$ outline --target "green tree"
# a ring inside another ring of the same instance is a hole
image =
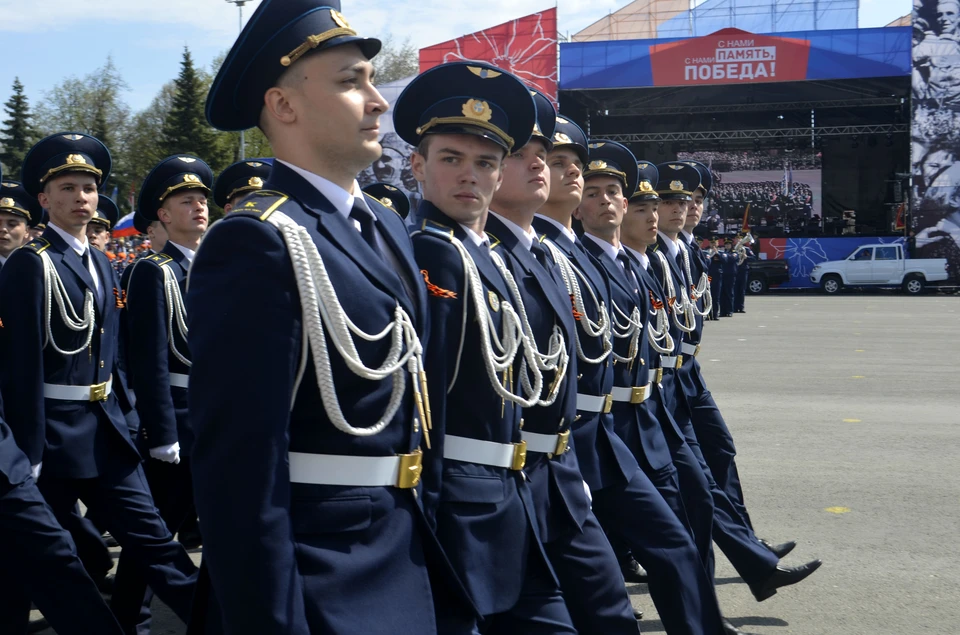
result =
[[[193,154],[205,160],[216,173],[230,163],[231,156],[218,141],[216,133],[205,120],[204,106],[209,88],[209,81],[205,74],[199,73],[195,67],[189,49],[185,47],[179,76],[174,82],[174,93],[170,109],[164,120],[161,132],[160,147],[164,156],[181,153]]]
[[[387,35],[382,41],[382,47],[380,53],[371,61],[376,70],[375,85],[384,84],[415,75],[419,74],[419,51],[408,38],[398,44],[394,40],[392,35]]]
[[[25,155],[36,139],[36,132],[33,128],[27,98],[24,92],[24,87],[19,78],[15,78],[12,88],[13,93],[4,106],[8,119],[3,121],[3,127],[0,131],[3,139],[3,149],[0,153],[0,160],[4,167],[4,171],[12,178],[19,180],[20,169]]]

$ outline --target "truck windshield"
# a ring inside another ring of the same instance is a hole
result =
[[[859,251],[854,253],[850,258],[850,260],[859,261],[870,260],[872,255],[872,247],[867,249],[863,249]]]

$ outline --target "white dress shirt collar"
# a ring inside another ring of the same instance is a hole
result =
[[[62,237],[75,252],[82,257],[90,246],[85,236],[82,242],[75,237],[69,234],[59,227],[51,222],[52,223],[48,223],[48,227],[51,228]]]
[[[537,239],[536,233],[531,228],[529,231],[525,231],[517,224],[492,210],[488,212],[494,215],[506,225],[517,237],[527,250],[531,250],[533,242]]]
[[[356,179],[353,183],[352,189],[358,196],[344,189],[323,177],[308,171],[283,160],[275,159],[301,176],[306,180],[326,198],[327,198],[339,213],[348,218],[353,208],[355,198],[363,199],[363,194]],[[361,206],[374,216],[365,203]]]
[[[462,223],[458,223],[465,232],[473,244],[479,247],[489,245],[489,239],[485,234],[481,235]]]
[[[685,230],[681,230],[680,235],[685,241],[688,245],[692,245],[694,240],[693,234]]]
[[[639,260],[642,267],[645,270],[649,268],[649,257],[643,252],[638,251],[630,247],[625,248]]]
[[[550,223],[560,230],[571,242],[576,243],[577,237],[576,233],[572,230],[563,225],[554,219],[544,215],[536,214],[535,217],[546,221]]]
[[[192,262],[195,256],[195,250],[189,249],[178,243],[173,242],[172,240],[168,240],[168,243],[173,245],[185,256],[188,261],[188,264],[192,264]]]
[[[602,248],[605,253],[615,262],[617,262],[617,256],[619,252],[618,248],[610,243],[605,241],[602,239],[585,232],[584,237],[589,239]]]
[[[668,251],[670,256],[674,258],[679,254],[679,248],[676,242],[668,236],[662,232],[658,231],[658,235],[662,237],[667,246]]]

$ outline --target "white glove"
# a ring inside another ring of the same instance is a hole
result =
[[[179,454],[180,450],[179,442],[175,442],[174,444],[152,448],[149,451],[150,456],[155,459],[168,463],[177,464],[180,462],[180,458]]]
[[[35,481],[39,478],[42,466],[42,462],[35,465],[31,467],[31,475]]]
[[[591,491],[588,485],[584,480],[583,482],[583,487],[589,502],[592,504],[592,496]]]

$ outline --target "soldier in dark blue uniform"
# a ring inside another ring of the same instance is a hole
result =
[[[574,212],[583,198],[583,170],[588,162],[587,138],[579,126],[563,117],[557,117],[552,148],[546,159],[551,188],[546,203],[537,211],[532,224],[557,262],[567,262],[573,275],[566,280],[569,286],[565,291],[574,303],[576,319],[575,343],[577,392],[596,391],[610,373],[612,342],[609,314],[609,280],[572,229]],[[630,623],[630,603],[626,599],[620,577],[616,573],[618,563],[601,532],[592,530],[597,524],[591,513],[584,536],[574,538],[564,554],[560,553],[565,541],[557,541],[552,553],[572,612],[580,632],[626,633],[635,632],[636,626]],[[634,582],[646,575],[635,561],[625,559],[623,572]],[[643,611],[633,609],[634,616],[640,620]],[[592,548],[594,555],[588,558],[584,547]],[[526,410],[528,418],[541,408]],[[567,373],[575,373],[572,366]]]
[[[664,386],[665,405],[675,419],[689,446],[696,456],[708,481],[715,508],[713,537],[759,601],[769,598],[781,587],[799,582],[821,565],[819,560],[797,567],[781,567],[777,561],[794,546],[791,542],[777,547],[762,545],[724,488],[713,476],[713,468],[704,457],[717,455],[725,438],[723,448],[732,447],[732,439],[704,383],[696,357],[702,332],[703,306],[699,304],[691,282],[690,255],[678,237],[684,221],[686,204],[700,179],[695,169],[683,164],[664,164],[659,166],[660,180],[657,189],[666,210],[658,219],[659,233],[656,244],[649,251],[657,279],[666,292],[672,323],[677,329],[675,354],[660,357],[664,366],[676,368],[673,372],[665,373]],[[729,464],[717,462],[726,470]]]
[[[185,622],[189,617],[197,571],[184,550],[175,541],[157,513],[115,392],[119,313],[122,303],[117,277],[104,254],[91,248],[84,231],[98,204],[97,186],[110,173],[110,154],[100,141],[78,133],[60,133],[38,142],[26,156],[22,173],[24,187],[49,211],[50,223],[43,235],[14,254],[0,273],[0,314],[4,327],[0,332],[0,355],[21,362],[0,368],[0,381],[7,420],[19,445],[28,458],[44,498],[65,527],[78,499],[95,512],[117,541],[137,561],[154,590]],[[53,307],[49,314],[43,310],[46,303]]]
[[[386,207],[395,211],[402,219],[406,220],[410,210],[410,200],[404,192],[390,184],[377,182],[368,185],[363,188],[364,193],[368,194],[376,199]]]
[[[195,498],[204,540],[204,563],[211,585],[209,598],[199,597],[228,634],[269,633],[290,635],[417,632],[435,635],[435,601],[468,603],[429,526],[421,505],[421,446],[428,443],[427,393],[422,364],[422,343],[428,335],[427,293],[404,223],[394,212],[361,193],[355,176],[380,155],[378,120],[389,106],[373,86],[371,58],[381,49],[379,40],[360,38],[337,7],[310,0],[263,0],[254,12],[215,78],[205,107],[209,123],[222,131],[261,126],[276,155],[268,182],[209,230],[192,266],[186,302],[191,357],[189,417],[196,438],[192,459]]]
[[[726,257],[725,253],[720,250],[718,237],[714,236],[710,242],[710,249],[707,251],[709,260],[708,269],[708,274],[710,278],[710,285],[712,302],[711,311],[711,318],[714,320],[719,320],[720,314],[720,299],[723,293],[723,264]]]
[[[202,160],[192,156],[176,155],[159,162],[142,183],[137,210],[148,222],[160,221],[169,238],[161,251],[134,263],[125,294],[127,339],[126,356],[140,420],[138,444],[145,459],[143,468],[159,513],[171,532],[177,533],[193,506],[190,461],[193,439],[188,419],[187,400],[190,365],[183,297],[186,291],[187,272],[208,222],[207,198],[213,184],[212,171]],[[147,583],[125,552],[120,558],[113,600],[121,626],[130,630],[137,621],[141,603],[148,609],[152,593],[145,597]]]
[[[728,235],[725,239],[723,247],[722,282],[723,287],[721,292],[720,303],[720,317],[732,317],[734,306],[735,288],[738,265],[736,254],[733,250],[733,246],[734,242],[732,237]]]
[[[0,270],[13,252],[27,242],[28,230],[36,226],[41,220],[42,210],[34,197],[28,194],[19,182],[12,181],[2,181],[0,188]]]
[[[252,192],[262,189],[264,182],[268,179],[273,162],[272,158],[262,159],[258,158],[241,160],[225,168],[218,176],[213,187],[213,200],[227,214],[234,211],[238,202]]]
[[[745,313],[745,299],[750,261],[756,259],[756,255],[750,247],[748,240],[742,232],[737,234],[737,243],[743,242],[742,247],[735,249],[738,264],[735,287],[734,312],[739,313]]]
[[[699,185],[693,190],[684,227],[680,232],[679,237],[683,241],[690,255],[690,264],[692,276],[692,282],[695,286],[693,293],[698,296],[698,301],[706,319],[710,319],[712,315],[715,296],[712,291],[711,281],[708,273],[709,265],[708,259],[694,235],[695,229],[699,225],[704,209],[705,201],[712,187],[713,177],[709,168],[701,163],[694,161],[684,162],[697,170],[699,177]]]
[[[540,542],[531,493],[522,473],[526,458],[526,442],[522,441],[520,405],[537,399],[512,380],[515,358],[524,355],[520,314],[515,310],[507,281],[494,264],[483,229],[490,201],[501,179],[502,162],[507,153],[526,144],[537,121],[535,104],[520,79],[481,63],[451,63],[427,71],[408,86],[395,104],[394,121],[398,135],[418,150],[412,157],[412,171],[424,190],[412,234],[417,263],[428,284],[431,336],[425,360],[432,414],[431,447],[426,453],[424,505],[437,530],[437,535],[481,614],[485,633],[576,633],[562,595]],[[449,615],[445,606],[438,606],[438,629],[445,633],[474,633],[477,619],[463,613]],[[481,114],[466,105],[483,103]],[[445,123],[430,125],[435,118]]]

